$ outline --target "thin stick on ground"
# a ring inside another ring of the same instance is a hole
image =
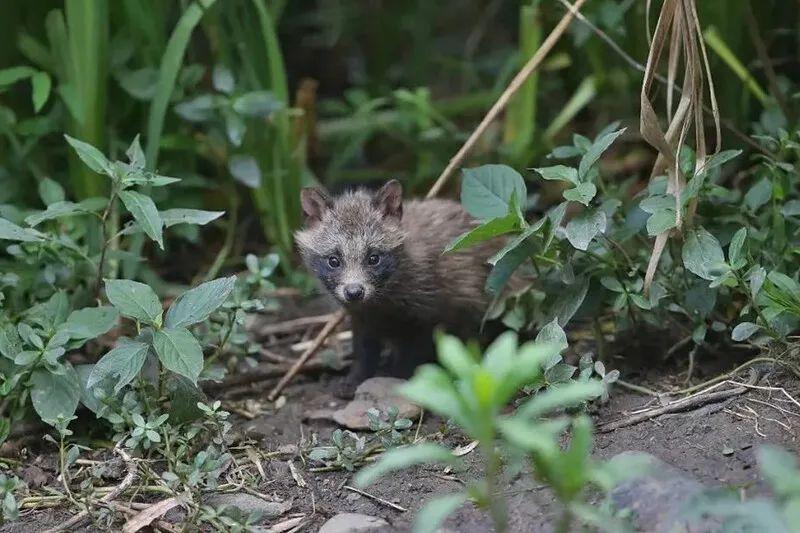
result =
[[[137,477],[137,464],[127,452],[121,448],[119,443],[114,450],[125,462],[128,470],[124,479],[104,496],[99,500],[103,503],[107,503],[114,500],[131,486]],[[61,524],[45,531],[44,533],[55,533],[63,531],[70,531],[89,517],[89,513],[88,509],[84,509]]]
[[[550,33],[540,47],[514,78],[489,110],[483,119],[464,144],[450,161],[429,191],[425,198],[436,197],[455,170],[472,150],[479,139],[526,81],[539,67],[552,49],[562,36],[579,10],[587,0],[577,0],[572,9],[568,11]],[[268,397],[272,402],[300,370],[306,361],[310,359],[337,325],[344,319],[344,311],[339,311],[327,322],[325,326],[315,339],[311,347],[304,353],[270,393]]]
[[[269,401],[274,401],[286,386],[301,369],[306,362],[313,356],[322,345],[327,338],[345,317],[344,311],[340,310],[334,314],[314,340],[312,344],[297,360],[271,391],[268,396]]]
[[[344,485],[343,488],[351,491],[371,499],[379,503],[394,509],[406,513],[407,509],[401,506],[394,503],[371,494],[348,485]]]

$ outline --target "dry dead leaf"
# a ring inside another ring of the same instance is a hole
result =
[[[182,505],[184,501],[181,496],[169,498],[156,503],[135,515],[124,524],[122,529],[123,533],[134,533],[145,527],[149,526],[152,522],[160,518],[171,509],[179,505]]]

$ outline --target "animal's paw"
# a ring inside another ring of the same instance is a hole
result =
[[[335,385],[333,393],[337,397],[344,400],[349,400],[353,399],[356,390],[362,381],[356,377],[347,376]]]

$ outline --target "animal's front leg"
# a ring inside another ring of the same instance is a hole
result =
[[[337,390],[337,396],[346,399],[352,398],[357,387],[365,380],[375,375],[378,367],[381,351],[381,342],[375,337],[369,334],[363,326],[354,321],[353,326],[353,361],[352,366],[347,376]]]
[[[429,328],[421,327],[414,331],[410,331],[407,337],[397,341],[397,349],[392,355],[392,369],[391,373],[395,377],[407,379],[412,376],[417,367],[425,363],[431,362],[435,360],[435,348],[433,340],[433,332]]]

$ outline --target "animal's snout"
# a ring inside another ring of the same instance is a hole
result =
[[[364,298],[365,290],[364,286],[360,284],[356,283],[351,283],[344,286],[343,292],[346,300],[350,302],[360,301]]]

